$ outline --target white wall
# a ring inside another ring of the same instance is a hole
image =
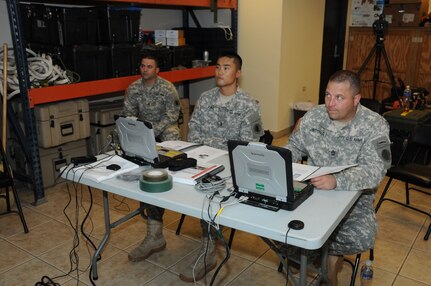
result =
[[[244,60],[243,74],[241,83],[242,87],[260,102],[265,129],[285,133],[293,124],[293,117],[291,107],[292,102],[310,100],[317,103],[318,99],[320,76],[320,67],[323,31],[324,1],[308,0],[297,1],[293,0],[269,0],[263,1],[255,0],[239,1],[238,32],[239,41],[238,45],[240,53]]]
[[[7,5],[5,0],[0,0],[0,43],[2,47],[4,43],[8,44],[8,46],[12,46],[12,41],[9,23],[9,19]]]

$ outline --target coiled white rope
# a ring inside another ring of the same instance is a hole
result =
[[[52,57],[48,54],[38,54],[28,48],[26,49],[27,55],[28,69],[30,82],[30,86],[33,88],[67,84],[79,81],[79,76],[74,72],[67,70],[63,70],[60,66],[53,64]],[[8,59],[7,72],[8,76],[7,80],[9,92],[7,96],[8,100],[20,92],[19,87],[19,83],[17,69],[13,49],[8,49]],[[3,74],[3,48],[0,49],[0,70]],[[0,91],[2,95],[2,97],[4,92]],[[3,84],[1,78],[0,83]]]

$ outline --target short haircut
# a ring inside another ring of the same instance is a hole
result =
[[[225,51],[227,52],[223,52],[218,56],[217,60],[223,57],[225,57],[233,59],[235,64],[239,71],[242,67],[242,59],[236,52],[230,51]]]
[[[351,71],[347,70],[340,70],[336,72],[329,78],[329,82],[335,82],[339,83],[347,81],[350,85],[350,88],[354,94],[355,95],[359,94],[360,92],[361,87],[360,80],[357,74]]]
[[[150,59],[155,61],[156,67],[156,68],[159,67],[159,59],[156,55],[149,53],[145,53],[141,55],[140,63],[139,64],[141,63],[143,59]]]

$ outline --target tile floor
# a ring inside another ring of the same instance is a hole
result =
[[[30,233],[24,234],[18,215],[12,214],[0,216],[0,286],[25,285],[33,285],[42,280],[42,276],[56,277],[55,282],[64,285],[92,285],[89,276],[89,257],[94,251],[79,231],[79,227],[90,205],[89,193],[87,187],[79,187],[77,197],[70,184],[61,183],[45,191],[47,202],[36,206],[32,206],[33,194],[25,189],[19,191]],[[127,253],[140,242],[144,235],[146,228],[142,218],[137,217],[113,230],[108,244],[102,254],[102,260],[98,263],[99,279],[95,281],[96,285],[192,285],[178,280],[178,273],[194,256],[199,247],[199,220],[187,216],[180,237],[174,234],[181,214],[167,211],[164,218],[164,233],[168,242],[166,250],[153,255],[145,261],[134,263],[128,262]],[[424,241],[423,237],[430,222],[424,215],[408,210],[389,202],[385,202],[378,214],[379,231],[376,239],[373,285],[420,286],[431,285],[431,241]],[[238,231],[235,236],[230,259],[217,276],[214,285],[285,285],[285,275],[276,271],[278,262],[276,257],[257,236]],[[96,245],[100,242],[104,231],[101,192],[93,189],[94,202],[90,217],[85,224],[84,231]],[[130,209],[137,208],[138,202],[111,195],[112,221],[117,219]],[[431,197],[418,193],[412,193],[412,203],[427,211],[431,211]],[[351,269],[348,264],[344,263],[339,285],[349,285]],[[392,185],[389,195],[395,198],[403,198],[402,183]],[[224,258],[223,247],[218,248],[218,262]],[[286,138],[273,141],[277,145],[284,145]],[[206,282],[209,286],[213,271]],[[379,196],[386,179],[379,188]],[[197,285],[205,285],[205,281],[201,280]],[[313,285],[313,277],[309,276],[310,284]],[[230,231],[225,229],[226,237]],[[368,258],[368,252],[362,256]]]

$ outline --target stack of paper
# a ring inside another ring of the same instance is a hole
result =
[[[92,180],[96,182],[100,182],[114,177],[121,174],[125,173],[138,168],[138,165],[127,160],[117,155],[112,155],[99,160],[93,163],[73,168],[69,172],[74,174],[75,178],[80,177],[84,173],[86,178]],[[111,170],[106,168],[107,166],[113,164],[120,166],[120,170]]]
[[[216,174],[224,170],[224,165],[205,163],[198,163],[196,167],[191,168],[187,168],[179,171],[168,171],[171,176],[173,177],[173,181],[184,184],[194,185],[200,180],[206,176]]]

